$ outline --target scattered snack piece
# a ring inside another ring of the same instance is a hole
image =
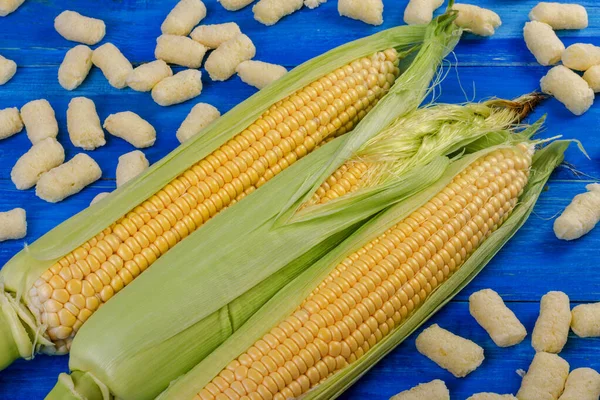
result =
[[[310,9],[314,9],[327,2],[327,0],[304,0],[304,5]]]
[[[566,382],[563,394],[560,396],[559,400],[598,400],[600,397],[600,374],[593,369],[589,368],[579,368],[572,371],[569,375]]]
[[[117,187],[123,186],[125,184],[136,177],[143,172],[149,167],[149,163],[143,152],[136,150],[119,156],[116,172],[116,183]]]
[[[564,292],[552,291],[542,297],[540,304],[540,313],[535,325],[532,335],[532,345],[537,352],[560,353],[567,341],[571,320],[571,314],[569,298]]]
[[[573,308],[572,315],[571,328],[576,335],[580,337],[600,337],[600,303],[595,303],[591,304],[585,304],[579,305]]]
[[[563,52],[562,57],[563,65],[571,69],[581,71],[585,71],[592,67],[592,66],[600,64],[600,47],[591,44],[577,43],[570,46]]]
[[[26,211],[21,208],[16,208],[6,212],[0,212],[0,242],[11,240],[20,239],[26,236],[27,230]]]
[[[23,128],[23,123],[20,116],[18,108],[8,108],[6,109],[0,110],[0,140],[7,138],[15,134],[20,132]]]
[[[492,393],[484,392],[486,393],[481,393],[475,394],[468,398],[467,400],[518,400],[516,397],[510,394],[504,394],[504,395]]]
[[[126,87],[126,81],[128,77],[133,70],[132,66],[128,59],[122,54],[118,48],[111,43],[106,43],[92,51],[92,61],[94,65],[101,69],[104,75],[112,86],[119,89]]]
[[[11,171],[11,179],[18,190],[26,190],[36,185],[42,174],[46,173],[52,169],[61,165],[65,159],[65,153],[63,147],[55,138],[49,137],[32,146],[24,155],[20,157]]]
[[[9,81],[16,73],[17,68],[17,64],[12,60],[6,58],[0,55],[0,85],[3,85]]]
[[[502,25],[501,17],[493,11],[473,5],[463,4],[454,4],[452,9],[458,11],[458,16],[454,22],[460,27],[477,35],[488,37],[493,35],[496,29]]]
[[[397,394],[390,398],[390,400],[450,400],[450,394],[444,382],[440,380],[433,380],[431,382],[420,384],[410,389]]]
[[[109,115],[104,122],[103,126],[110,134],[123,139],[137,148],[144,148],[152,146],[156,139],[156,132],[152,125],[133,112],[127,111]]]
[[[90,99],[83,97],[77,97],[72,99],[69,103],[67,111],[67,127],[71,141],[75,147],[79,147],[88,150],[93,150],[106,144],[104,134],[94,102]]]
[[[494,291],[490,289],[485,289],[472,294],[469,298],[469,309],[471,314],[477,321],[488,333],[496,345],[500,347],[507,347],[515,345],[523,341],[527,334],[526,329],[511,310],[505,304],[501,297]]]
[[[426,24],[432,21],[433,17],[433,12],[444,4],[444,0],[410,0],[404,12],[404,21],[409,25]]]
[[[68,51],[65,56],[59,68],[58,75],[59,84],[66,90],[72,90],[78,87],[87,77],[92,66],[92,56],[93,52],[87,45],[78,45]]]
[[[164,79],[173,75],[172,69],[168,66],[166,62],[162,60],[155,60],[155,61],[143,64],[137,67],[131,72],[126,81],[127,86],[134,90],[142,92],[148,92],[159,82]]]
[[[484,352],[482,348],[475,343],[471,341],[456,335],[434,324],[423,331],[416,339],[416,347],[419,352],[453,374],[456,377],[464,377],[479,367],[484,359]]]
[[[576,115],[582,115],[590,108],[593,103],[595,97],[594,92],[583,78],[563,65],[559,65],[552,68],[540,81],[541,89],[544,93],[552,95],[558,100],[566,106],[569,111]]]
[[[592,230],[600,220],[600,184],[590,184],[586,186],[587,192],[577,195],[558,218],[554,221],[554,231],[557,238],[564,240],[574,240],[583,236]]]
[[[588,17],[586,9],[582,6],[577,4],[564,4],[553,2],[540,2],[533,8],[529,14],[529,18],[533,21],[538,21],[546,23],[556,30],[567,29],[585,29],[588,25]]]
[[[176,136],[181,144],[199,133],[214,121],[220,117],[220,113],[218,109],[209,104],[203,103],[199,103],[194,106],[177,131]]]
[[[254,5],[252,10],[254,14],[254,18],[259,22],[265,25],[270,26],[276,24],[280,19],[301,9],[303,5],[303,0],[261,0],[255,5]]]
[[[547,24],[537,21],[526,22],[523,31],[525,40],[527,47],[534,56],[539,64],[546,66],[558,63],[561,59],[565,47],[552,28]]]
[[[107,197],[109,194],[110,196],[110,192],[102,192],[95,196],[90,203],[90,206],[95,204]]]
[[[241,9],[247,6],[253,2],[255,0],[216,0],[219,1],[224,8],[230,11],[236,11]]]
[[[190,68],[199,68],[202,64],[202,62],[207,50],[204,46],[188,37],[167,34],[163,34],[156,39],[155,57],[168,63],[184,66]]]
[[[225,42],[210,54],[205,64],[205,68],[213,81],[225,81],[235,74],[236,68],[241,62],[252,59],[256,53],[256,49],[250,38],[244,34],[240,34]]]
[[[375,25],[381,25],[383,22],[383,12],[384,6],[382,0],[338,0],[338,11],[340,16],[344,16],[352,19],[359,20],[368,24]]]
[[[223,43],[242,33],[239,27],[235,22],[230,22],[228,23],[209,25],[202,25],[195,28],[190,35],[192,39],[200,43],[209,49],[216,49]]]
[[[185,36],[189,35],[192,30],[200,21],[206,17],[207,11],[206,7],[201,0],[180,0],[177,4],[169,13],[161,26],[161,30],[163,34],[168,34]]]
[[[259,89],[261,89],[267,86],[271,83],[279,79],[288,72],[286,68],[282,66],[259,61],[249,60],[241,63],[237,66],[236,70],[242,81]]]
[[[84,16],[76,12],[67,10],[58,15],[54,21],[54,26],[57,32],[64,38],[71,41],[83,43],[89,45],[94,45],[98,43],[104,38],[106,31],[106,27],[104,21],[97,19]]]
[[[70,196],[79,192],[85,187],[99,179],[102,173],[100,168],[96,162],[89,156],[83,153],[79,153],[69,161],[43,174],[38,181],[36,188],[36,195],[43,200],[53,203],[59,202]]]
[[[3,17],[15,11],[23,4],[25,0],[0,0],[0,17]]]
[[[569,363],[557,355],[543,352],[539,352],[535,356],[526,374],[523,378],[520,388],[516,396],[520,400],[538,400],[542,399],[557,400],[563,391],[566,380],[569,374]]]
[[[46,138],[51,137],[56,138],[58,131],[58,124],[55,116],[55,112],[48,101],[44,99],[40,99],[29,102],[22,107],[20,111],[21,118],[27,131],[27,135],[32,144],[36,144]]]
[[[592,90],[596,93],[600,92],[600,65],[596,65],[591,67],[584,73],[583,78],[588,84]]]
[[[184,102],[201,94],[203,86],[201,78],[202,74],[199,70],[191,69],[180,72],[172,76],[164,79],[154,86],[151,93],[153,100],[158,104],[162,106],[167,106]]]

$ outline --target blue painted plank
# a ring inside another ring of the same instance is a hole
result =
[[[385,399],[420,382],[441,378],[447,381],[454,399],[463,399],[479,391],[516,392],[520,381],[514,370],[526,369],[533,355],[528,337],[522,344],[510,349],[498,349],[469,316],[466,300],[473,291],[489,287],[494,288],[506,299],[531,332],[537,314],[539,298],[549,290],[564,290],[577,302],[600,301],[600,278],[597,273],[600,229],[573,243],[559,242],[552,234],[552,220],[593,177],[600,177],[600,144],[597,140],[599,107],[595,106],[583,117],[573,117],[556,100],[549,100],[531,118],[549,113],[547,129],[539,137],[563,136],[582,140],[593,160],[588,160],[574,148],[568,151],[567,160],[588,176],[576,176],[568,167],[559,168],[527,224],[466,290],[431,320],[452,331],[474,340],[485,348],[487,359],[481,368],[465,379],[455,379],[416,352],[413,337],[394,351],[344,395],[345,399]],[[158,139],[154,147],[144,150],[151,162],[155,162],[178,145],[173,133],[196,101],[210,102],[224,112],[255,92],[236,78],[216,85],[205,76],[205,89],[201,97],[181,105],[165,108],[155,105],[148,94],[111,88],[97,69],[81,87],[72,92],[65,91],[57,84],[56,73],[65,52],[75,44],[62,39],[53,29],[53,18],[66,8],[106,20],[108,30],[106,41],[114,42],[135,65],[153,59],[154,44],[162,20],[176,1],[123,0],[99,3],[91,0],[67,1],[28,0],[17,12],[0,20],[0,54],[16,60],[20,68],[14,79],[0,89],[0,107],[20,106],[32,99],[46,97],[56,109],[60,127],[59,139],[66,149],[68,159],[79,151],[69,143],[64,113],[70,99],[81,95],[91,97],[96,102],[101,119],[114,112],[132,109],[157,127]],[[440,101],[457,102],[494,96],[513,97],[538,88],[540,79],[548,68],[538,66],[524,44],[520,33],[529,11],[538,0],[505,3],[499,0],[464,0],[496,10],[501,16],[504,24],[493,38],[483,39],[467,34],[456,49],[457,69],[454,64],[442,86]],[[250,7],[235,13],[226,12],[215,0],[205,0],[209,14],[203,23],[237,22],[258,46],[257,59],[278,63],[292,67],[343,43],[402,23],[402,16],[407,0],[385,2],[385,24],[380,27],[371,27],[359,22],[337,17],[336,1],[331,0],[316,11],[305,9],[286,18],[274,27],[267,28],[254,21]],[[103,168],[103,179],[59,205],[49,205],[36,198],[33,191],[16,191],[9,180],[10,168],[30,144],[22,133],[0,143],[0,211],[21,205],[27,209],[30,228],[26,241],[32,241],[68,217],[85,208],[96,194],[114,189],[114,172],[118,156],[134,149],[119,139],[109,137],[107,146],[90,153]],[[59,372],[67,370],[67,357],[39,357],[33,362],[19,361],[0,374],[0,399],[41,399],[53,385]],[[589,366],[599,369],[600,340],[571,338],[563,354],[573,367]],[[580,31],[564,31],[558,33],[567,45],[579,41],[600,44],[600,5],[594,0],[578,1],[587,7],[590,15],[590,28]],[[24,241],[0,242],[0,266],[23,246]]]

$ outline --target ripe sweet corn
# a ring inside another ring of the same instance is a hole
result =
[[[38,279],[30,292],[33,313],[48,327],[47,335],[57,346],[58,352],[66,352],[72,337],[95,310],[123,288],[168,250],[232,202],[240,200],[312,150],[325,139],[337,136],[349,131],[389,89],[398,75],[398,54],[394,49],[361,59],[357,62],[330,73],[292,96],[274,105],[259,119],[236,137],[181,175],[165,188],[101,233],[58,261]],[[114,115],[104,123],[108,131],[114,134],[118,133],[112,128]],[[347,113],[342,117],[343,110],[354,110],[351,116]]]
[[[271,329],[202,388],[198,392],[194,399],[214,399],[221,395],[237,393],[242,396],[281,399],[299,397],[323,381],[359,360],[403,322],[428,299],[434,289],[443,284],[465,261],[509,216],[516,205],[528,179],[532,153],[526,146],[497,150],[477,160],[460,173],[439,193],[409,216],[350,254],[327,275],[293,313]]]

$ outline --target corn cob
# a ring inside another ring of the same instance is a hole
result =
[[[498,150],[472,164],[435,197],[404,220],[344,259],[306,299],[293,314],[280,323],[228,366],[197,394],[196,399],[246,398],[253,399],[282,399],[299,397],[323,380],[360,358],[424,302],[435,288],[446,280],[482,242],[506,220],[515,206],[527,182],[533,152],[524,145],[513,149]]]
[[[94,311],[132,281],[158,258],[224,208],[260,187],[288,166],[311,151],[324,140],[341,135],[351,130],[389,89],[399,74],[397,50],[390,49],[358,60],[329,74],[291,96],[275,104],[247,129],[174,180],[160,191],[102,232],[58,261],[38,279],[29,291],[30,311],[48,326],[47,335],[55,343],[58,354],[68,351],[70,340]]]

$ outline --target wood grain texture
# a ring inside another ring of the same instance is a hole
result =
[[[529,119],[534,120],[548,113],[547,127],[540,137],[562,136],[581,140],[591,158],[587,160],[573,145],[566,155],[570,165],[558,168],[526,225],[475,280],[431,321],[475,341],[485,348],[486,360],[481,368],[464,379],[456,379],[416,352],[413,336],[384,359],[344,395],[343,399],[385,399],[416,384],[438,378],[446,381],[454,399],[462,400],[479,391],[516,392],[520,383],[516,369],[526,369],[533,356],[529,335],[521,345],[500,350],[469,315],[466,301],[471,293],[482,288],[492,288],[500,293],[531,333],[538,311],[540,297],[550,290],[564,290],[576,302],[600,302],[600,276],[598,272],[600,241],[600,229],[573,243],[557,241],[552,232],[553,219],[587,183],[600,176],[600,108],[596,105],[583,117],[574,117],[556,100],[548,100]],[[18,74],[7,84],[0,87],[0,108],[20,106],[33,99],[47,98],[55,109],[60,127],[59,140],[65,147],[69,159],[80,151],[71,145],[66,128],[66,108],[72,97],[85,96],[94,99],[102,122],[111,113],[128,110],[134,111],[154,125],[159,133],[156,145],[144,151],[151,163],[155,162],[177,146],[175,131],[196,101],[208,102],[224,113],[256,91],[235,77],[225,83],[214,83],[204,76],[205,89],[198,99],[167,108],[156,105],[149,94],[111,88],[99,70],[94,69],[81,87],[71,92],[63,90],[57,82],[57,69],[66,51],[75,45],[59,36],[53,29],[53,18],[66,8],[105,20],[107,27],[106,41],[114,42],[134,64],[152,60],[155,42],[162,20],[177,1],[125,0],[102,1],[28,0],[18,11],[0,20],[0,54],[16,61],[19,66]],[[503,19],[503,25],[494,37],[485,40],[466,34],[446,65],[447,75],[440,88],[438,100],[448,102],[479,100],[494,96],[510,98],[535,90],[547,68],[537,65],[522,40],[521,31],[529,10],[538,2],[534,0],[464,0],[496,10]],[[226,12],[215,0],[205,0],[209,13],[203,24],[236,21],[257,46],[257,59],[281,64],[291,68],[342,43],[400,24],[407,0],[385,0],[385,24],[377,28],[337,16],[336,1],[331,0],[316,10],[303,9],[269,29],[254,21],[250,7],[235,13]],[[10,180],[10,168],[30,146],[24,132],[0,143],[0,211],[22,206],[28,211],[29,233],[24,240],[0,243],[0,266],[28,242],[33,241],[64,220],[85,208],[97,193],[113,190],[117,157],[134,148],[118,138],[107,136],[107,145],[89,154],[99,162],[104,178],[82,192],[57,205],[50,205],[35,197],[34,190],[17,191]],[[32,362],[19,361],[0,374],[0,400],[42,399],[55,382],[58,373],[68,370],[67,357],[39,356]],[[600,340],[571,337],[563,354],[573,368],[587,366],[600,370]],[[581,41],[600,45],[600,4],[594,0],[578,1],[587,7],[591,26],[583,31],[565,31],[558,33],[567,45]]]

